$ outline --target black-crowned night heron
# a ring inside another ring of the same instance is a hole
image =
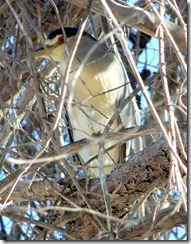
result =
[[[132,91],[127,74],[123,65],[113,52],[109,51],[104,45],[99,42],[86,32],[84,32],[77,50],[70,75],[70,80],[68,86],[69,95],[72,99],[73,103],[68,103],[68,113],[73,132],[73,137],[74,141],[91,136],[96,133],[102,133],[109,120],[119,106]],[[66,68],[70,57],[67,50],[70,51],[75,42],[75,38],[78,28],[65,28],[66,41],[61,29],[55,30],[49,34],[45,44],[49,52],[43,48],[38,49],[34,53],[35,58],[44,58],[51,59],[59,63],[61,73],[64,74]],[[132,100],[122,111],[112,125],[111,130],[116,130],[124,126],[125,128],[140,124],[139,115],[139,111],[135,99]],[[94,160],[88,165],[87,175],[91,177],[99,177],[98,161],[95,157],[98,153],[98,146],[93,146],[79,151],[79,155],[83,162],[84,163],[88,162],[94,156]],[[119,146],[107,151],[106,149],[114,145],[110,142],[105,144],[105,148],[106,152],[103,157],[104,172],[107,174],[111,172],[121,160],[121,148]],[[83,67],[78,78],[74,79],[75,74],[79,67]],[[129,153],[129,144],[127,143],[126,155]],[[91,55],[87,56],[90,50],[93,50]]]

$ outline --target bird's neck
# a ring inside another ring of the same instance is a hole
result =
[[[92,40],[90,37],[86,36],[82,36],[82,37],[79,44],[77,48],[76,55],[77,59],[86,63],[91,63],[96,61],[105,56],[105,55],[108,51],[106,47],[102,44],[92,38]],[[70,38],[68,43],[69,51],[69,58],[71,53],[71,48],[75,45],[76,41],[75,37],[71,37],[73,38]]]

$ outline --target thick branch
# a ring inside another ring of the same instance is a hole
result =
[[[131,222],[131,225],[126,225],[121,229],[118,231],[117,236],[118,239],[127,240],[143,240],[145,236],[146,238],[148,235],[148,231],[149,231],[149,235],[151,235],[168,230],[177,226],[183,225],[187,223],[187,214],[182,207],[179,212],[177,212],[172,215],[171,214],[174,209],[173,207],[169,207],[162,210],[161,210],[157,216],[156,221],[152,228],[149,230],[148,227],[151,227],[153,223],[153,214],[146,215],[137,222]],[[166,221],[161,221],[164,217]]]
[[[117,207],[131,204],[143,195],[149,188],[153,182],[157,181],[157,187],[160,187],[164,185],[168,179],[170,165],[169,158],[169,151],[168,146],[163,139],[161,139],[142,151],[134,155],[125,163],[117,167],[117,169],[110,173],[107,177],[107,183],[108,189],[111,195],[111,199],[113,207]],[[56,199],[61,192],[66,191],[68,197],[74,202],[78,202],[79,200],[76,196],[77,191],[72,182],[67,181],[67,185],[69,185],[70,189],[67,188],[65,183],[61,186],[56,183],[52,184],[48,181],[40,181],[32,183],[28,189],[29,181],[28,183],[21,181],[14,190],[9,200],[17,201],[18,202],[36,200]],[[104,207],[102,193],[99,179],[92,179],[90,182],[89,191],[90,193],[89,197],[92,202],[93,209],[99,209]],[[22,170],[18,170],[12,174],[14,177],[9,176],[1,182],[1,201],[4,202],[14,182]],[[33,165],[29,171],[33,171],[39,167],[39,165]],[[86,180],[81,180],[80,183],[85,190]],[[183,138],[185,147],[187,149],[186,138]],[[71,199],[71,194],[75,196],[74,199]],[[178,151],[179,154],[181,158],[181,151]],[[113,194],[114,190],[116,194]],[[90,194],[94,193],[94,195]]]
[[[122,2],[123,1],[112,1],[110,0],[107,2],[111,10],[114,14],[117,20],[128,25],[128,26],[133,27],[137,29],[142,32],[154,37],[155,37],[159,24],[158,20],[155,15],[149,12],[138,7],[136,7],[130,4]],[[165,24],[173,37],[175,41],[181,52],[185,53],[187,52],[187,48],[184,35],[184,31],[182,27],[173,23],[169,21],[165,20]],[[105,14],[102,6],[98,0],[96,0],[92,2],[91,11],[98,13],[104,16]],[[86,0],[64,0],[82,8],[86,7]],[[169,42],[168,38],[165,35],[164,40],[165,42]]]
[[[116,217],[121,218],[127,211],[132,204],[146,194],[147,196],[156,188],[164,187],[168,181],[170,166],[170,161],[168,145],[162,139],[154,143],[144,150],[134,155],[125,163],[119,166],[107,176],[107,183],[112,209],[112,211]],[[32,200],[56,200],[58,196],[62,197],[63,199],[62,205],[74,208],[74,203],[82,209],[87,207],[81,198],[71,179],[66,182],[59,183],[45,179],[42,181],[30,182],[23,181],[18,184],[14,190],[9,200],[12,200],[18,202],[28,202]],[[142,235],[143,235],[152,222],[152,216],[148,215],[139,222],[130,226],[126,226],[118,231],[117,238],[122,239],[143,239]],[[105,207],[101,187],[99,179],[91,179],[88,191],[86,194],[92,208],[100,213],[105,213]],[[162,231],[166,229],[186,223],[186,214],[182,211],[170,217],[162,224],[156,224],[148,235]],[[81,225],[81,231],[77,232],[81,237],[83,239],[89,237],[89,229],[98,235],[99,229],[95,228],[92,223],[84,221],[89,214],[84,215],[79,215],[76,221],[76,228]],[[1,201],[3,204],[10,190],[10,186],[1,195]],[[78,180],[85,192],[86,190],[86,180]],[[167,213],[163,211],[159,213],[159,221]],[[186,138],[182,138],[184,143],[185,151],[187,147]],[[37,165],[33,165],[31,171],[38,167]],[[182,157],[181,151],[178,151],[178,154]]]
[[[180,211],[173,214],[172,213],[174,209],[173,207],[169,207],[164,209],[159,212],[156,218],[154,226],[153,224],[153,214],[150,214],[145,216],[138,221],[132,221],[125,225],[121,228],[121,226],[116,232],[116,239],[125,240],[142,240],[149,235],[151,235],[168,230],[177,226],[183,225],[187,223],[187,214],[182,207]],[[41,221],[32,220],[25,217],[20,216],[10,213],[5,210],[1,212],[2,215],[13,219],[20,222],[27,222],[51,231],[57,231],[66,235],[69,239],[74,240],[81,239],[80,236],[76,236],[76,233],[72,235],[67,232],[62,228],[57,225],[51,224],[47,224]],[[107,235],[99,235],[93,239],[100,240],[102,239],[107,240]],[[153,226],[150,230],[147,228],[151,226]],[[164,219],[166,221],[160,221]]]

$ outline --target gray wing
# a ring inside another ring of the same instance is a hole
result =
[[[135,126],[140,126],[141,121],[140,118],[140,111],[137,104],[135,97],[133,97],[130,102],[126,105],[122,111],[121,110],[120,117],[121,121],[124,128],[127,128]],[[124,102],[124,101],[133,91],[127,74],[125,70],[125,67],[121,64],[124,71],[124,79],[125,89],[121,90],[120,88],[119,91],[119,102],[118,100],[119,106]],[[136,152],[142,150],[142,139],[139,137],[138,137],[134,140],[134,144],[130,142],[132,141],[126,142],[126,156],[129,155],[132,146],[133,151]]]

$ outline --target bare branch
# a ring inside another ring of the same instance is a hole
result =
[[[155,234],[159,232],[163,232],[174,227],[175,226],[179,226],[187,223],[187,214],[182,207],[179,212],[177,212],[171,216],[171,214],[173,210],[173,207],[169,207],[160,211],[157,217],[156,223],[154,225],[150,232],[151,235]],[[151,226],[153,222],[153,215],[151,214],[144,217],[138,221],[132,223],[128,225],[126,225],[122,228],[118,230],[117,237],[118,239],[125,240],[143,240],[145,236],[145,234],[148,230],[148,226]],[[165,217],[168,216],[165,220],[165,221],[159,224],[156,224],[163,218]]]
[[[106,2],[115,16],[117,20],[124,24],[124,23],[131,27],[133,27],[140,31],[157,38],[156,34],[159,24],[158,20],[155,15],[149,12],[138,7],[136,7],[128,3],[125,3],[121,1],[114,1],[110,0]],[[185,39],[184,31],[182,27],[175,24],[169,21],[165,20],[165,24],[170,32],[179,48],[183,53],[187,53],[187,49]],[[98,13],[103,16],[105,16],[104,12],[101,5],[99,1],[93,1],[93,3],[91,9],[94,12]],[[86,5],[86,0],[65,0],[82,8]],[[164,38],[165,42],[169,42],[169,41],[166,35]]]
[[[168,147],[164,141],[165,140],[159,140],[141,152],[134,155],[125,163],[117,167],[117,169],[110,173],[107,177],[107,185],[109,193],[111,194],[115,193],[111,199],[112,202],[117,204],[125,202],[125,204],[131,204],[142,196],[150,186],[151,183],[160,178],[158,182],[157,188],[164,186],[168,180],[170,165],[169,157],[170,153]],[[55,187],[54,191],[49,183],[42,181],[38,181],[31,184],[30,189],[26,182],[21,181],[15,188],[11,196],[10,200],[20,202],[25,201],[29,201],[32,199],[42,200],[49,199],[55,199],[58,195],[55,191],[55,189],[61,191],[63,188],[70,196],[71,190],[77,187],[71,186],[70,190],[60,186],[55,182]],[[102,205],[103,200],[100,185],[100,179],[90,180],[89,190],[90,198],[95,198],[94,194],[98,194],[99,196],[94,204],[95,209],[99,209]],[[1,181],[1,187],[3,187],[1,191],[1,201],[2,203],[5,199],[15,178],[20,174],[21,170],[19,170],[14,173],[14,179],[12,176],[12,181],[9,175],[5,180]],[[85,182],[81,180],[79,183],[84,190]],[[34,164],[30,169],[28,173],[37,168]],[[186,138],[183,138],[185,150],[187,150],[186,142]],[[73,200],[74,203],[79,200],[76,197]],[[183,156],[179,150],[179,153],[182,158]],[[6,185],[7,181],[10,183]],[[73,185],[72,180],[70,183]],[[118,188],[117,192],[114,191]]]

